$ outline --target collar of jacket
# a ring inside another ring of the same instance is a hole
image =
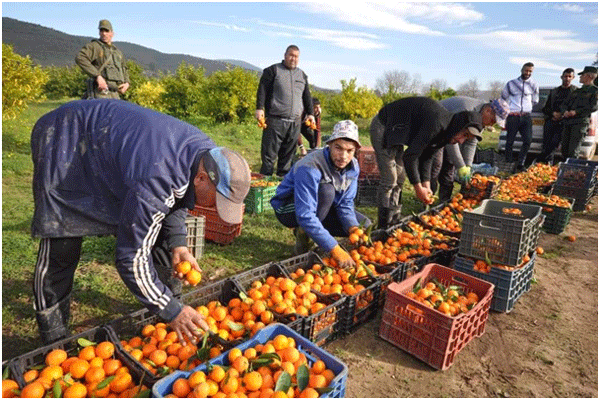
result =
[[[190,174],[190,180],[186,191],[181,201],[182,205],[192,211],[195,207],[195,192],[194,179],[197,173],[200,161],[205,152],[202,151],[197,154],[191,167]]]

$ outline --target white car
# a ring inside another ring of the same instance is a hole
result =
[[[534,106],[532,114],[532,142],[528,154],[540,154],[542,150],[543,136],[544,115],[541,111],[545,104],[552,87],[540,88],[539,98],[539,102]],[[597,130],[598,118],[598,112],[594,112],[591,117],[591,120],[587,136],[585,137],[580,150],[579,158],[592,159],[596,151],[598,140]],[[506,130],[503,129],[500,134],[498,146],[498,151],[504,151],[506,140]],[[519,153],[522,143],[520,134],[518,132],[513,145],[513,153]],[[560,145],[554,153],[556,155],[560,155]]]

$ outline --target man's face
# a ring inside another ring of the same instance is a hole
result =
[[[105,29],[99,29],[99,32],[100,40],[105,43],[110,44],[112,43],[112,40],[114,35],[114,31],[110,31]]]
[[[466,140],[474,138],[474,136],[473,135],[469,133],[467,129],[463,129],[463,130],[459,132],[454,136],[452,138],[450,141],[450,144],[457,144],[455,143],[461,144],[465,142]]]
[[[290,49],[285,53],[284,58],[284,65],[289,69],[294,69],[297,67],[299,59],[299,54],[300,54],[299,50]]]
[[[591,84],[594,80],[596,75],[588,73],[583,73],[585,74],[580,75],[580,80],[579,78],[580,83],[584,85],[588,85]]]
[[[352,141],[343,139],[338,139],[329,144],[332,161],[337,168],[342,169],[346,167],[351,161],[354,156],[356,149],[356,143]]]
[[[194,179],[195,199],[195,205],[203,207],[214,207],[216,204],[216,195],[217,191],[216,187],[209,177],[207,173],[202,169],[196,176]]]
[[[561,78],[563,87],[567,87],[570,86],[572,81],[574,78],[574,73],[572,72],[568,73],[566,73],[562,74]]]
[[[491,126],[495,125],[496,121],[496,114],[492,108],[491,106],[487,105],[483,108],[482,113],[482,121],[484,126]]]
[[[316,116],[321,114],[321,106],[320,104],[316,104],[314,105],[313,106],[313,115]]]
[[[521,73],[521,78],[524,80],[526,80],[530,78],[532,74],[534,68],[529,66],[526,66],[522,68]]]

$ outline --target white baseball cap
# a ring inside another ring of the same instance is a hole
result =
[[[334,126],[332,134],[326,142],[326,144],[338,139],[344,139],[354,141],[360,149],[361,145],[359,139],[358,127],[353,121],[349,120],[340,121]]]

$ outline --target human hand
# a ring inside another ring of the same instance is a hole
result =
[[[469,182],[471,178],[471,171],[472,173],[470,166],[462,166],[464,167],[459,168],[457,172],[458,176],[460,182],[464,184]]]
[[[423,203],[427,205],[431,204],[433,201],[433,193],[430,188],[425,187],[425,186],[419,183],[414,185],[415,193],[415,194],[419,200]]]
[[[191,269],[194,269],[201,273],[203,273],[197,262],[194,256],[190,253],[188,248],[186,246],[174,247],[172,251],[173,255],[172,258],[173,270],[173,274],[179,279],[184,281],[183,284],[188,286],[189,282],[185,279],[186,277],[187,271],[183,270],[179,271],[178,272],[177,267],[181,262],[186,261],[191,265]]]
[[[265,117],[264,110],[260,109],[257,109],[255,112],[255,118],[260,121],[262,118],[264,121]]]
[[[126,82],[118,86],[118,91],[120,94],[124,94],[128,89],[130,85],[130,84]]]
[[[186,337],[193,343],[197,342],[197,338],[204,334],[197,328],[200,328],[207,332],[209,331],[209,327],[204,318],[203,315],[190,306],[184,305],[181,311],[174,320],[169,323],[171,327],[177,334],[179,340],[184,346]]]
[[[107,83],[104,78],[100,75],[99,75],[96,79],[98,86],[99,91],[103,92],[108,90],[108,86]]]
[[[553,112],[552,114],[552,118],[554,121],[558,121],[558,120],[562,119],[562,114],[559,112]]]
[[[346,251],[342,249],[340,245],[336,245],[331,251],[330,253],[332,257],[337,263],[340,268],[348,268],[356,265],[355,261],[352,258]]]

